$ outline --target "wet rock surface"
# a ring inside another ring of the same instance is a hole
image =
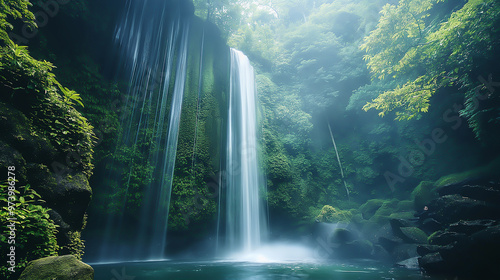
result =
[[[498,261],[500,257],[500,188],[498,184],[489,183],[485,185],[453,185],[442,187],[439,191],[440,197],[429,203],[429,216],[443,227],[431,234],[426,245],[419,245],[417,249],[419,265],[424,272],[431,275],[442,275],[456,279],[476,279],[480,273],[482,279],[500,279],[500,269],[498,269]]]

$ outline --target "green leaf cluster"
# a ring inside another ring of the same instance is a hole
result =
[[[1,226],[0,227],[1,255],[0,259],[3,264],[0,269],[0,276],[4,279],[16,279],[30,261],[44,257],[57,255],[59,248],[57,244],[56,235],[58,231],[56,226],[49,216],[49,209],[43,206],[44,201],[40,197],[29,185],[21,187],[16,187],[15,194],[15,201],[10,201],[14,207],[11,212],[8,206],[9,199],[8,195],[9,191],[9,184],[3,182],[0,186],[0,202],[2,206],[0,213]],[[16,272],[12,273],[6,269],[10,266],[6,265],[11,246],[15,246],[16,268]],[[9,244],[10,228],[6,226],[12,223],[15,225],[15,244]]]
[[[10,22],[13,20],[21,19],[33,29],[37,27],[35,22],[35,18],[34,14],[29,11],[29,7],[33,4],[28,0],[0,0],[0,46],[10,41],[9,37],[8,32],[14,28]]]
[[[1,96],[2,100],[12,103],[27,114],[33,125],[31,129],[32,134],[48,139],[55,148],[65,156],[70,153],[78,154],[70,167],[83,172],[90,177],[93,166],[92,162],[93,148],[95,140],[93,128],[83,116],[75,109],[74,105],[79,104],[83,105],[80,96],[74,91],[68,89],[60,84],[52,71],[54,67],[50,62],[37,60],[30,56],[26,47],[17,45],[9,40],[8,45],[0,48],[0,81],[4,89]]]
[[[77,259],[82,260],[83,254],[84,254],[85,244],[84,240],[81,239],[81,232],[77,231],[69,231],[67,235],[70,241],[67,245],[61,247],[60,251],[67,252],[72,255],[76,257]]]
[[[438,90],[452,86],[463,88],[467,91],[472,91],[479,82],[470,82],[472,73],[482,66],[478,58],[492,57],[500,34],[498,27],[500,20],[500,6],[496,0],[471,0],[446,16],[436,13],[434,7],[445,0],[431,0],[425,1],[405,0],[396,5],[385,5],[377,29],[367,36],[361,48],[366,51],[365,59],[374,78],[383,79],[390,77],[398,79],[399,84],[396,88],[385,92],[366,104],[363,109],[368,110],[373,108],[380,111],[379,115],[383,116],[389,112],[394,111],[398,120],[409,120],[429,111],[430,99]]]

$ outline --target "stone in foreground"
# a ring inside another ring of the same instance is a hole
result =
[[[53,256],[35,260],[29,263],[27,267],[20,276],[19,280],[31,280],[35,279],[40,280],[50,280],[54,279],[61,280],[94,280],[94,271],[92,267],[80,261],[74,255],[66,255],[64,256]]]

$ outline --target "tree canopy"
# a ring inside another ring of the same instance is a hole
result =
[[[390,111],[395,111],[397,120],[407,120],[429,111],[430,99],[435,92],[442,88],[453,86],[464,87],[470,90],[478,84],[471,80],[477,77],[470,77],[470,73],[477,67],[477,58],[491,56],[492,49],[497,48],[499,36],[498,24],[500,17],[500,6],[496,0],[471,0],[445,18],[437,16],[433,8],[445,0],[401,0],[398,5],[386,5],[383,9],[381,18],[377,27],[370,35],[366,37],[361,48],[366,51],[365,59],[372,74],[375,79],[384,79],[388,76],[399,79],[400,83],[396,88],[385,92],[364,106],[363,110],[376,109],[380,111],[379,115],[383,116]]]

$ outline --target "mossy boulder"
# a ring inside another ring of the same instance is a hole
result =
[[[320,213],[316,218],[317,220],[321,222],[334,223],[342,222],[343,223],[347,223],[351,222],[353,215],[353,213],[349,210],[340,210],[333,207],[329,205],[325,205],[322,209]]]
[[[434,183],[430,181],[423,181],[412,191],[411,196],[411,200],[413,201],[415,210],[420,211],[426,206],[434,199],[438,197],[438,194],[434,187]]]
[[[356,234],[355,234],[349,230],[344,228],[336,228],[331,235],[330,240],[333,243],[345,244],[353,241],[357,238]]]
[[[20,276],[19,280],[55,280],[53,279],[62,280],[94,280],[94,271],[92,267],[80,261],[74,255],[66,255],[64,256],[47,257],[30,262],[27,267]]]
[[[360,207],[360,211],[364,219],[369,220],[377,211],[384,203],[386,201],[382,199],[371,199],[373,200],[369,200]]]
[[[429,205],[429,210],[432,214],[434,219],[441,223],[446,224],[454,223],[463,220],[493,219],[493,220],[500,219],[500,207],[497,205],[459,195],[446,195],[432,201]]]
[[[486,165],[478,167],[473,169],[458,173],[450,174],[442,177],[436,181],[435,186],[439,188],[441,187],[458,184],[465,183],[470,180],[474,179],[483,178],[499,178],[498,171],[500,168],[500,158],[497,158]]]
[[[391,219],[404,219],[408,220],[416,218],[414,216],[414,212],[410,212],[408,211],[406,212],[397,212],[390,215],[389,216],[388,218]]]
[[[384,201],[382,205],[378,208],[374,215],[369,220],[380,224],[388,222],[390,218],[389,217],[394,214],[398,212],[398,205],[399,201],[394,199],[395,200],[392,200]]]
[[[414,204],[412,200],[401,200],[403,201],[399,201],[397,205],[397,210],[402,212],[413,211],[413,206]]]
[[[416,227],[401,227],[400,229],[401,235],[397,236],[403,239],[405,241],[409,243],[423,244],[427,244],[427,240],[428,238],[427,234],[420,229]]]
[[[389,200],[377,199],[368,200],[368,201],[360,207],[360,211],[363,218],[362,220],[356,219],[357,224],[359,225],[365,237],[372,242],[376,242],[381,237],[385,237],[392,238],[393,234],[389,222],[392,219],[410,219],[414,218],[413,206],[413,202],[408,200],[400,201],[396,199]]]
[[[59,212],[66,223],[70,225],[73,230],[81,230],[83,225],[83,218],[92,196],[92,191],[87,178],[83,173],[72,175],[67,175],[63,178],[59,178],[58,183],[55,187],[50,190],[45,190],[51,194],[45,196],[48,202],[50,201],[53,209]]]
[[[457,242],[463,242],[467,241],[468,238],[466,234],[447,231],[438,231],[434,233],[428,238],[428,243],[431,245],[437,245],[444,246]]]

